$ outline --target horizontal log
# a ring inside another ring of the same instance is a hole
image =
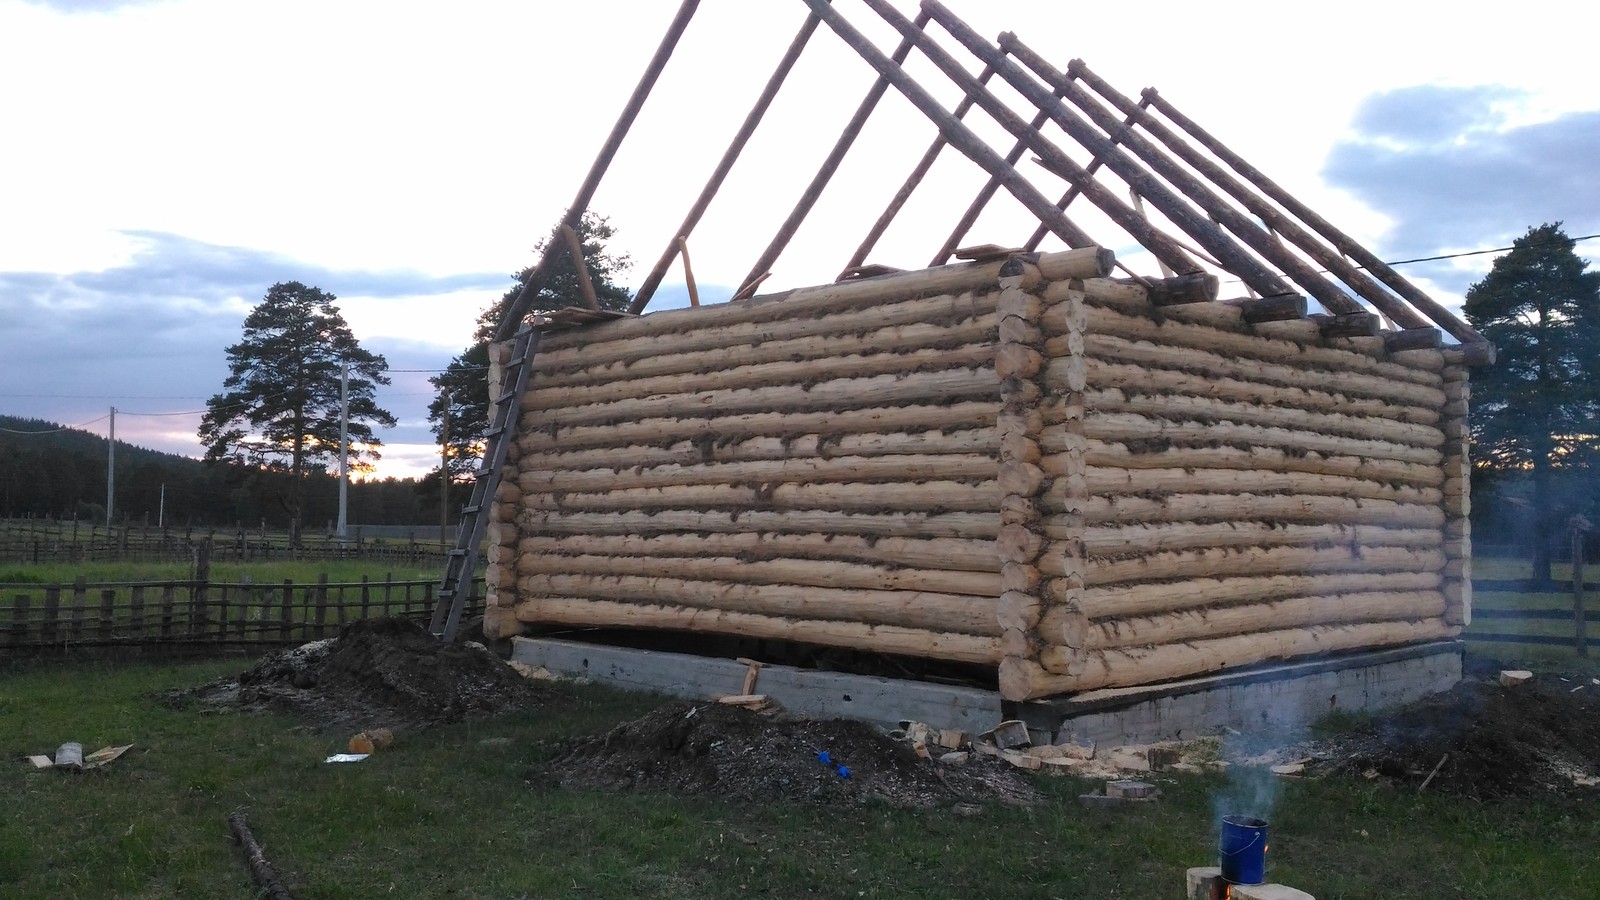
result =
[[[1437,327],[1421,327],[1388,332],[1384,333],[1385,349],[1391,353],[1429,349],[1439,349],[1442,345],[1443,333]]]
[[[926,455],[967,455],[978,454],[993,457],[1001,444],[992,426],[974,428],[882,434],[805,434],[792,437],[754,437],[732,440],[680,440],[663,447],[658,444],[636,444],[563,453],[540,452],[535,465],[540,470],[589,470],[608,469],[617,473],[648,466],[817,459],[845,457],[895,457]],[[512,484],[503,486],[520,497],[520,488]]]
[[[999,637],[994,598],[915,591],[848,590],[810,585],[760,584],[649,576],[548,574],[524,577],[518,585],[524,596],[535,602],[544,597],[567,597],[712,609],[798,619],[822,619]]]
[[[600,492],[627,489],[695,485],[719,485],[764,483],[895,482],[994,478],[998,467],[993,457],[974,454],[940,454],[861,457],[854,456],[680,465],[641,466],[619,470],[607,468],[586,470],[532,469],[519,474],[515,482],[524,492]]]
[[[1106,413],[1090,412],[1083,417],[1081,428],[1083,437],[1106,442],[1148,442],[1204,443],[1273,447],[1295,452],[1318,452],[1324,455],[1370,457],[1436,467],[1442,462],[1443,454],[1437,449],[1408,446],[1386,441],[1365,440],[1270,426],[1224,422],[1218,423],[1190,420],[1175,420],[1132,413]],[[1040,442],[1046,453],[1060,452],[1069,433],[1058,424],[1049,424],[1041,432]]]
[[[903,568],[808,559],[745,560],[737,557],[640,557],[588,555],[564,556],[548,555],[520,555],[517,561],[518,588],[526,593],[529,589],[528,576],[558,574],[615,575],[701,579],[747,583],[804,585],[867,590],[914,591],[998,597],[1000,591],[999,573]]]
[[[666,446],[675,441],[693,440],[714,445],[759,436],[783,438],[818,433],[833,436],[994,426],[998,405],[992,400],[941,404],[932,403],[874,408],[809,412],[787,411],[722,415],[708,408],[703,418],[649,417],[603,425],[560,428],[554,435],[548,430],[529,429],[520,436],[519,443],[525,453],[566,452],[597,447],[611,448],[644,443]]]
[[[1340,573],[1251,574],[1235,577],[1204,576],[1175,580],[1085,587],[1049,586],[1048,593],[1058,602],[1076,602],[1084,614],[1093,620],[1111,620],[1231,604],[1258,603],[1298,596],[1368,592],[1401,592],[1438,590],[1442,581],[1437,572],[1402,571],[1394,572],[1368,572],[1359,570]]]
[[[1147,293],[1149,303],[1157,308],[1216,301],[1220,284],[1217,276],[1207,273],[1197,272],[1150,281]]]
[[[1124,442],[1087,441],[1085,455],[1089,465],[1113,468],[1211,468],[1256,471],[1297,471],[1424,486],[1440,486],[1445,476],[1437,466],[1363,457],[1250,445],[1220,445],[1200,440],[1198,446],[1189,446],[1158,439]],[[1044,457],[1046,469],[1056,469],[1058,453]]]
[[[1105,585],[1136,581],[1149,582],[1189,578],[1311,573],[1364,572],[1440,572],[1446,560],[1438,550],[1403,547],[1267,547],[1212,549],[1168,552],[1122,559],[1091,558],[1081,563],[1084,582],[1090,586]],[[1048,554],[1040,560],[1040,570],[1051,575],[1066,574],[1062,566],[1046,566]]]
[[[821,379],[858,378],[991,365],[996,353],[992,339],[973,344],[982,331],[993,332],[993,324],[976,329],[959,343],[889,352],[882,351],[850,354],[829,354],[827,345],[835,339],[831,336],[820,336],[811,340],[815,346],[807,358],[743,364],[734,350],[719,351],[720,363],[682,373],[610,381],[598,384],[554,386],[533,382],[522,403],[525,411],[559,409],[718,389],[788,387]]]
[[[1238,307],[1245,322],[1253,325],[1257,323],[1305,319],[1307,312],[1307,298],[1301,295],[1279,295],[1270,297],[1248,298],[1224,302]]]
[[[1208,494],[1252,493],[1286,493],[1387,500],[1402,503],[1437,505],[1444,498],[1440,488],[1407,486],[1342,476],[1297,472],[1256,472],[1221,469],[1118,469],[1091,466],[1086,475],[1088,495],[1106,497],[1132,494],[1183,493]],[[1047,509],[1062,509],[1065,493],[1054,486],[1045,494],[1044,505]],[[1060,454],[1045,459],[1042,471],[1051,474],[1065,474],[1056,470],[1064,460]]]
[[[1376,400],[1404,408],[1438,409],[1445,401],[1442,385],[1426,385],[1394,380],[1383,375],[1329,370],[1320,367],[1235,358],[1206,348],[1161,343],[1151,337],[1129,337],[1103,332],[1092,332],[1083,337],[1083,352],[1096,359],[1148,368],[1183,372],[1206,379],[1233,379],[1241,382],[1325,392]],[[1045,346],[1050,356],[1061,357],[1070,352],[1070,336],[1059,336],[1046,339]]]
[[[1076,501],[1066,497],[1044,498],[1040,506],[1047,511],[1080,517],[1088,525],[1181,522],[1205,523],[1244,520],[1262,520],[1304,524],[1376,525],[1395,528],[1441,528],[1447,512],[1436,505],[1394,503],[1386,500],[1293,494],[1177,494],[1094,496]],[[1048,527],[1054,516],[1045,519]]]
[[[951,265],[846,282],[803,288],[742,302],[656,312],[639,318],[619,320],[568,332],[554,332],[546,337],[542,353],[626,338],[677,334],[738,324],[809,318],[846,310],[877,307],[899,299],[992,290],[998,287],[999,272],[1006,259],[987,262]],[[1086,248],[1041,255],[1036,265],[1050,279],[1103,276],[1108,252],[1099,248]]]
[[[1137,285],[1109,279],[1086,279],[1078,283],[1060,282],[1046,285],[1040,293],[1047,303],[1060,303],[1077,293],[1087,305],[1111,309],[1132,316],[1154,317],[1215,328],[1242,334],[1250,334],[1250,328],[1243,320],[1239,309],[1217,301],[1192,303],[1164,307],[1156,314],[1143,288]]]
[[[1442,418],[1437,406],[1404,405],[1391,398],[1361,397],[1346,392],[1330,384],[1325,388],[1308,388],[1269,383],[1258,378],[1244,379],[1221,375],[1202,375],[1144,364],[1128,364],[1090,357],[1083,360],[1088,384],[1099,390],[1116,389],[1154,395],[1179,395],[1292,408],[1310,412],[1369,418],[1399,423],[1437,424]],[[1059,374],[1062,370],[1053,364],[1047,371],[1047,383],[1060,388]]]
[[[1058,681],[1042,687],[1076,691],[1155,683],[1273,660],[1421,642],[1454,636],[1459,630],[1436,618],[1421,620],[1332,625],[1293,628],[1143,648],[1098,650],[1079,652],[1062,649],[1046,650],[1040,660],[1046,671],[1067,676]]]
[[[860,410],[924,403],[934,400],[998,400],[999,390],[992,367],[960,367],[941,370],[825,380],[814,384],[789,384],[765,387],[716,389],[635,398],[552,410],[528,410],[518,419],[522,429],[562,428],[637,420],[649,416],[694,420],[740,413],[758,413],[774,410],[790,412],[812,412]]]
[[[1300,525],[1253,521],[1229,521],[1203,525],[1185,522],[1165,524],[1143,524],[1085,527],[1082,536],[1084,552],[1091,556],[1108,556],[1194,549],[1260,546],[1309,546],[1338,543],[1364,546],[1399,546],[1444,549],[1444,537],[1438,529],[1405,529],[1327,524]]]
[[[561,536],[525,536],[515,546],[516,552],[529,555],[579,555],[723,557],[757,560],[784,558],[835,560],[912,568],[947,569],[993,573],[1000,570],[992,539],[914,538],[805,533],[792,534],[748,531],[734,533],[637,535],[632,533],[607,535],[580,533]]]
[[[994,480],[971,482],[945,480],[908,483],[830,483],[802,484],[769,482],[745,484],[699,485],[629,489],[601,492],[525,493],[522,502],[524,509],[577,511],[678,509],[791,510],[810,509],[865,512],[908,511],[929,512],[952,511],[982,512],[996,510],[1000,495]]]
[[[1089,390],[1084,393],[1083,404],[1097,413],[1129,413],[1175,419],[1192,419],[1213,422],[1220,426],[1226,423],[1247,424],[1314,432],[1321,436],[1362,441],[1380,441],[1411,447],[1441,449],[1446,439],[1439,429],[1426,425],[1393,421],[1389,419],[1307,411],[1287,406],[1233,402],[1207,397],[1160,393],[1142,393],[1133,388],[1104,390]],[[1050,421],[1050,410],[1045,408],[1046,422]]]
[[[881,352],[894,348],[993,341],[995,294],[965,294],[923,298],[831,316],[699,330],[672,337],[672,353],[662,353],[658,337],[653,335],[581,346],[562,351],[541,352],[534,362],[532,382],[536,390],[547,387],[583,385],[696,372],[740,365],[801,359],[820,353],[826,356]]]
[[[767,532],[921,538],[953,538],[993,540],[1000,525],[998,512],[914,513],[889,513],[869,514],[815,510],[735,510],[731,511],[677,510],[606,512],[591,513],[529,510],[518,515],[523,535],[602,534],[722,533]]]
[[[748,638],[779,640],[979,664],[996,664],[999,660],[998,638],[937,632],[891,626],[823,620],[802,620],[682,606],[627,603],[569,598],[546,597],[518,604],[517,618],[526,623],[622,627],[728,634]]]
[[[1441,616],[1446,605],[1442,594],[1437,590],[1402,592],[1376,592],[1294,597],[1262,603],[1187,610],[1177,612],[1094,622],[1085,630],[1067,613],[1041,623],[1040,634],[1055,645],[1091,650],[1169,644],[1266,631],[1331,624],[1423,619]],[[1069,642],[1074,639],[1082,641],[1076,645]]]
[[[1382,327],[1380,317],[1372,313],[1361,312],[1319,316],[1312,317],[1317,323],[1324,339],[1339,338],[1370,338],[1378,336]]]
[[[1217,353],[1229,357],[1266,363],[1284,364],[1299,368],[1380,376],[1423,386],[1437,387],[1442,383],[1438,373],[1395,362],[1382,361],[1354,351],[1307,345],[1257,334],[1239,334],[1226,330],[1165,319],[1159,322],[1150,318],[1128,315],[1103,307],[1091,305],[1087,310],[1089,331],[1095,333],[1175,347],[1183,347]],[[1046,334],[1066,334],[1068,329],[1060,305],[1046,308],[1040,319]]]

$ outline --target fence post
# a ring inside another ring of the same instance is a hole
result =
[[[58,638],[58,625],[60,592],[59,587],[51,586],[46,589],[44,600],[45,621],[44,628],[44,639],[46,643],[55,644]]]
[[[280,639],[287,644],[291,638],[292,608],[293,582],[286,578],[283,583],[280,611]]]
[[[1575,516],[1573,520],[1572,539],[1572,576],[1574,631],[1574,650],[1579,657],[1587,657],[1584,586],[1584,536],[1587,523],[1582,517]]]
[[[370,617],[370,590],[369,579],[367,575],[361,575],[361,589],[360,593],[361,599],[360,617],[363,621]]]
[[[315,605],[315,636],[319,639],[325,637],[328,599],[328,576],[325,572],[318,576],[314,601]]]
[[[114,588],[104,588],[101,592],[100,614],[98,632],[102,641],[109,642],[114,639],[114,620],[116,593]]]
[[[244,573],[241,577],[241,589],[242,600],[240,604],[238,614],[235,618],[235,631],[238,640],[243,641],[247,640],[247,624],[254,599],[253,582],[252,576]]]
[[[80,575],[73,580],[72,639],[80,642],[83,638],[86,609],[86,576]]]
[[[208,583],[210,576],[210,561],[213,543],[209,536],[195,547],[194,568],[194,582],[192,586],[189,631],[192,636],[203,636],[208,629],[207,616]]]
[[[26,642],[28,627],[27,619],[31,600],[30,595],[20,594],[15,596],[12,612],[11,635],[11,642],[15,644],[21,644]]]
[[[175,611],[176,587],[174,583],[168,582],[162,586],[160,636],[162,640],[171,640],[173,636]]]
[[[130,631],[134,641],[142,641],[144,636],[145,585],[134,585],[131,590],[130,611]]]

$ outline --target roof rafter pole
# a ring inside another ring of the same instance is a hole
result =
[[[1150,133],[1212,182],[1237,199],[1258,218],[1269,235],[1280,244],[1291,244],[1302,249],[1313,259],[1380,309],[1409,323],[1407,327],[1420,327],[1429,323],[1373,278],[1353,266],[1333,248],[1284,215],[1266,199],[1191,145],[1145,109],[1150,101],[1144,98],[1137,104],[1114,88],[1087,67],[1082,60],[1073,60],[1066,71],[1133,118]],[[1019,54],[1018,58],[1028,63],[1028,58]]]
[[[1125,124],[1074,82],[1074,76],[1061,73],[1009,32],[1002,35],[999,42],[1002,49],[1007,49],[1048,84],[1056,85],[1059,96],[1064,96],[1088,116],[1091,122],[1142,160],[1163,179],[1192,200],[1206,213],[1211,226],[1225,228],[1258,254],[1277,267],[1332,313],[1361,312],[1364,308],[1303,259],[1285,247],[1254,220],[1240,212],[1201,181],[1180,166],[1160,148]]]
[[[495,339],[501,342],[510,338],[548,277],[550,265],[560,255],[551,251],[560,240],[560,230],[563,225],[576,230],[610,164],[699,5],[699,0],[683,0],[640,80],[598,154],[563,219],[552,232],[552,237],[540,259],[523,283],[497,328]]]
[[[1037,132],[1030,132],[1025,121],[986,90],[950,56],[923,34],[913,31],[919,46],[939,68],[1014,136],[1027,138],[1031,149],[1045,159],[1058,163],[1072,181],[1082,184],[1085,194],[1121,227],[1157,256],[1166,259],[1175,270],[1184,273],[1204,271],[1175,242],[1152,226],[1106,188],[1093,180],[1061,149]],[[1095,243],[1026,179],[983,142],[957,123],[993,162],[985,165],[992,175],[1000,171],[1007,180],[1002,182],[1037,217],[1059,235],[1058,222],[1082,237],[1064,239],[1073,248]],[[880,0],[865,0],[870,7],[905,35],[909,22],[897,10]],[[939,112],[944,113],[930,97],[929,101]]]
[[[991,176],[958,221],[930,264],[934,266],[944,265],[970,230],[999,187],[998,181]],[[1019,138],[1005,157],[1007,164],[1016,165],[1028,147],[1027,141]],[[1030,131],[1037,135],[1048,120],[1048,116],[1040,111],[1028,124]],[[985,71],[994,71],[994,65],[986,65]],[[1064,211],[1063,206],[1056,206]]]
[[[639,288],[629,308],[629,312],[636,315],[642,313],[676,258],[680,239],[686,239],[697,225],[735,164],[821,20],[809,13],[801,26],[698,197],[664,252]]]
[[[874,224],[847,264],[846,271],[864,263],[867,256],[926,175],[948,142],[941,132],[933,141],[926,152]],[[976,103],[971,97],[964,97],[952,114],[957,121],[961,121]],[[980,84],[987,84],[994,74],[993,68],[985,67],[977,78]]]
[[[1040,226],[1033,233],[1023,246],[1024,251],[1032,252],[1036,250],[1048,232]],[[1071,186],[1056,203],[1059,209],[1065,210],[1081,193],[1076,186]],[[1098,157],[1094,157],[1089,163],[1085,170],[1091,175],[1098,171],[1105,163]],[[1124,120],[1124,125],[1132,125],[1132,117]],[[1117,137],[1113,135],[1113,142]]]
[[[891,83],[881,73],[861,102],[805,191],[766,249],[746,277],[736,295],[743,292],[756,279],[768,273],[819,198]],[[915,43],[907,38],[897,47],[892,58],[896,68],[906,60]],[[807,0],[815,16],[826,17],[826,11],[833,12],[826,2],[816,3]],[[915,27],[919,29],[926,25],[927,16],[919,16]]]
[[[1341,252],[1366,268],[1427,317],[1462,342],[1486,342],[1485,338],[1361,245],[1310,209],[1175,108],[1152,88],[1146,88],[1140,96],[1252,184],[1294,216],[1304,222]]]
[[[1240,278],[1268,296],[1297,293],[1293,287],[1251,255],[1124,152],[1022,70],[936,0],[922,0],[922,9],[932,14],[936,21],[978,58],[995,62],[998,73],[1035,106],[1050,113],[1051,118],[1089,152],[1106,160],[1105,165]],[[1084,170],[1059,151],[1055,155],[1041,154],[1049,169],[1075,183],[1085,178]],[[1110,215],[1113,209],[1095,196],[1091,177],[1084,186],[1085,196]],[[1128,208],[1112,195],[1106,198],[1117,207]],[[867,0],[874,7],[882,5],[881,0]],[[1136,238],[1141,236],[1119,221]],[[1175,271],[1186,272],[1185,268],[1174,265]]]
[[[1074,248],[1095,246],[1093,240],[1055,208],[1046,197],[968,128],[941,106],[937,100],[900,68],[899,64],[884,54],[823,0],[803,0],[849,45],[886,80],[892,84],[939,127],[949,144],[992,174],[998,174],[1006,188],[1032,213],[1050,225],[1052,232]],[[911,32],[926,40],[918,28],[902,18]]]

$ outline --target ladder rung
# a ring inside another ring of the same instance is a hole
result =
[[[491,440],[506,432],[507,428],[503,425],[496,425],[485,432],[485,438]]]
[[[467,550],[462,548],[456,548],[451,550],[449,555],[453,557],[461,557],[466,555]]]
[[[467,516],[474,516],[484,508],[479,505],[465,506],[462,511],[464,517]]]

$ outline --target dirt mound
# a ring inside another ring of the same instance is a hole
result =
[[[1454,688],[1360,724],[1352,734],[1344,736],[1321,769],[1384,778],[1399,784],[1418,786],[1439,766],[1428,789],[1483,799],[1537,796],[1547,792],[1592,789],[1600,769],[1600,686],[1583,677],[1565,680],[1551,674],[1511,689],[1489,681],[1463,681]]]
[[[802,801],[847,805],[874,798],[901,807],[927,807],[960,802],[1030,803],[1038,796],[1026,777],[999,760],[977,756],[960,768],[918,757],[908,745],[893,740],[867,724],[842,720],[816,721],[782,718],[716,703],[694,704],[680,702],[667,705],[600,736],[575,739],[559,747],[554,757],[534,773],[534,779],[563,786],[629,791],[657,791],[738,799],[749,802]]]
[[[372,619],[346,625],[338,637],[271,654],[234,679],[223,679],[173,699],[286,711],[317,725],[363,727],[375,725],[420,727],[503,713],[561,701],[566,695],[554,686],[530,682],[481,645],[441,642],[416,623],[401,619]]]

